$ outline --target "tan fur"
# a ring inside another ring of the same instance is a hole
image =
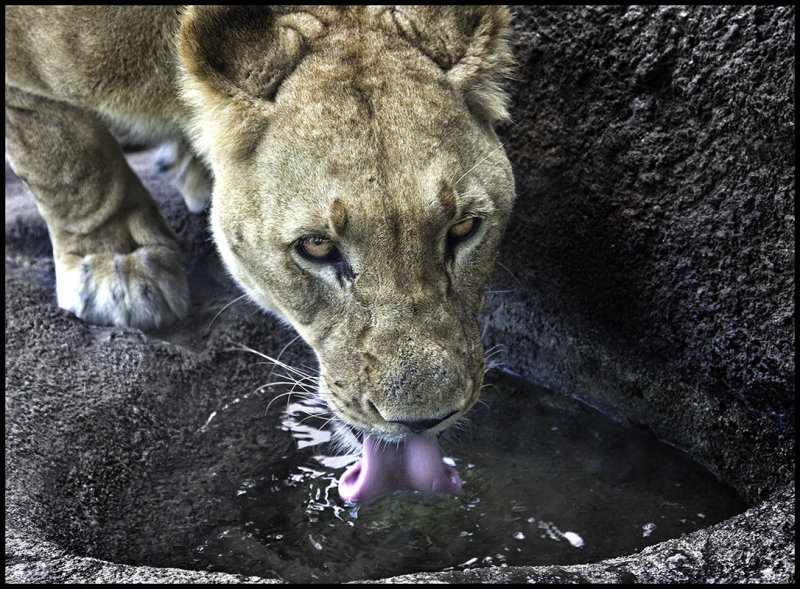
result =
[[[505,98],[498,85],[512,63],[505,36],[510,15],[501,7],[328,7],[251,8],[6,7],[7,150],[14,170],[31,186],[53,239],[60,304],[93,321],[151,327],[184,315],[188,298],[174,238],[105,127],[174,143],[169,159],[177,161],[190,207],[200,207],[208,168],[214,177],[211,225],[221,256],[232,274],[254,300],[288,320],[319,356],[321,396],[348,426],[389,439],[402,439],[421,421],[438,432],[465,413],[477,399],[485,365],[476,320],[514,197],[513,176],[491,124],[506,116]],[[341,254],[340,263],[319,263],[302,256],[298,245],[310,237],[329,239]],[[470,216],[482,219],[476,232],[455,246],[448,229]]]

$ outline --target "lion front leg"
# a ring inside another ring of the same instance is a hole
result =
[[[47,223],[55,260],[58,305],[92,323],[152,329],[185,316],[189,304],[188,289],[175,236],[164,220],[152,198],[128,165],[119,146],[108,131],[93,114],[74,106],[34,95],[6,86],[6,149],[11,167],[33,192],[39,210]]]
[[[212,189],[211,176],[203,162],[198,158],[185,140],[180,140],[162,144],[157,153],[156,162],[160,170],[172,177],[172,183],[182,195],[188,209],[196,214],[202,211],[210,204]]]

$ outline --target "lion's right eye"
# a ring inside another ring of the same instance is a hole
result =
[[[338,248],[329,240],[320,236],[310,236],[297,241],[294,247],[299,255],[312,262],[321,265],[321,269],[329,267],[334,271],[334,275],[340,286],[344,287],[346,282],[352,282],[357,276],[348,262],[343,256]]]
[[[478,217],[468,217],[450,228],[447,235],[449,241],[453,244],[467,240],[469,238],[476,233],[481,223],[481,219]]]
[[[321,237],[315,236],[302,239],[298,242],[296,247],[298,252],[305,258],[316,263],[335,263],[341,260],[341,258],[338,250],[331,241]]]

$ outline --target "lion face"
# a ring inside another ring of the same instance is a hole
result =
[[[288,15],[281,26],[269,21],[294,57],[274,57],[292,63],[278,83],[256,68],[239,67],[244,73],[222,99],[200,66],[189,65],[186,83],[188,101],[203,105],[195,127],[216,179],[211,214],[214,235],[226,267],[255,301],[284,317],[316,352],[320,366],[320,394],[336,415],[355,431],[395,442],[424,431],[439,432],[464,414],[478,398],[484,368],[483,353],[476,321],[514,198],[513,178],[508,160],[491,127],[493,105],[480,102],[459,80],[469,79],[470,71],[458,72],[459,60],[444,67],[402,33],[408,22],[385,12],[350,18]],[[248,87],[260,74],[265,81],[262,97]],[[235,110],[235,123],[224,121]]]

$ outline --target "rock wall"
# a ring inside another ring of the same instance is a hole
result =
[[[793,476],[794,430],[794,7],[516,7],[513,43],[519,66],[512,86],[512,122],[501,128],[516,174],[518,199],[503,251],[496,290],[516,292],[487,296],[488,345],[507,344],[507,363],[525,376],[583,399],[619,417],[647,425],[659,435],[691,453],[752,500],[763,497]]]

